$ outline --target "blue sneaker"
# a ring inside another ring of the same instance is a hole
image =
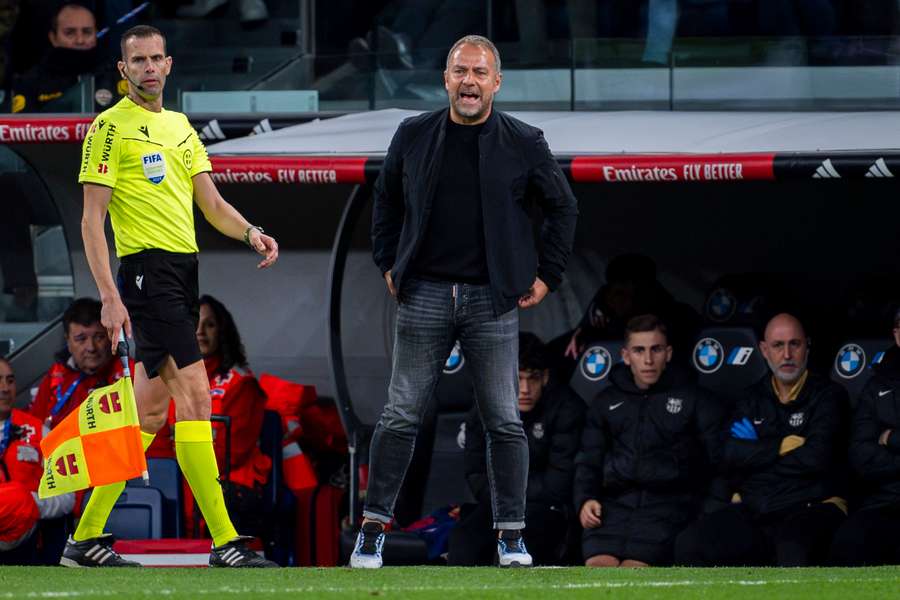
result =
[[[364,523],[358,535],[356,544],[353,552],[350,558],[350,568],[363,568],[374,569],[381,568],[383,563],[382,558],[382,549],[385,538],[384,528],[381,523],[374,521]]]
[[[498,540],[498,563],[500,567],[531,567],[533,563],[532,557],[527,550],[520,530],[503,530]]]

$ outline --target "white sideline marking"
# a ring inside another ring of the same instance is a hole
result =
[[[764,580],[740,579],[714,581],[696,580],[649,581],[603,581],[561,584],[549,584],[537,582],[533,585],[435,586],[387,586],[351,585],[339,587],[333,586],[324,587],[314,586],[275,588],[266,588],[246,587],[238,588],[227,586],[207,590],[183,589],[130,590],[128,594],[145,596],[184,594],[211,595],[216,594],[276,594],[322,592],[339,594],[356,591],[374,590],[386,592],[403,592],[446,591],[464,592],[542,589],[552,589],[561,590],[574,589],[663,588],[673,587],[751,586],[812,584],[831,583],[865,583],[896,582],[898,578],[819,578],[803,579],[799,578]],[[85,596],[121,596],[121,591],[58,591],[30,592],[23,594],[8,592],[0,593],[0,598],[75,598]]]

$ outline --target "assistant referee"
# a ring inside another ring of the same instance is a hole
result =
[[[103,303],[101,321],[114,345],[121,327],[135,340],[134,386],[145,450],[165,421],[170,396],[176,404],[175,446],[178,463],[195,496],[213,539],[210,567],[277,567],[247,547],[248,538],[238,535],[226,511],[212,442],[209,383],[195,337],[199,309],[198,264],[192,202],[196,202],[207,221],[226,236],[243,241],[264,257],[258,267],[270,267],[278,258],[277,242],[249,223],[221,197],[210,176],[212,168],[203,145],[185,115],[162,108],[162,91],[172,67],[172,57],[166,54],[166,40],[158,29],[141,25],[124,32],[121,42],[122,59],[117,65],[128,86],[128,95],[95,119],[84,143],[79,180],[84,190],[82,233],[87,258]],[[69,539],[60,562],[67,566],[138,566],[112,551],[112,536],[102,531],[124,482],[95,488],[74,535]],[[104,226],[109,211],[120,265],[117,281],[112,278]]]

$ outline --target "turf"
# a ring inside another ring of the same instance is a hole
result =
[[[157,598],[165,600],[183,598],[251,598],[258,600],[289,598],[305,600],[345,598],[426,599],[518,599],[592,598],[651,598],[664,600],[685,598],[772,599],[778,598],[828,600],[900,598],[900,567],[857,569],[693,569],[591,570],[583,568],[512,570],[489,568],[457,568],[423,567],[386,568],[379,571],[352,571],[346,568],[257,570],[157,569],[66,569],[55,567],[1,567],[0,572],[0,598]]]

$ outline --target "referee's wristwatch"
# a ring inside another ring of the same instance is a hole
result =
[[[251,230],[255,229],[259,231],[260,233],[264,233],[264,229],[259,226],[251,225],[244,231],[243,239],[244,243],[250,247],[252,247],[250,243],[250,234]]]

